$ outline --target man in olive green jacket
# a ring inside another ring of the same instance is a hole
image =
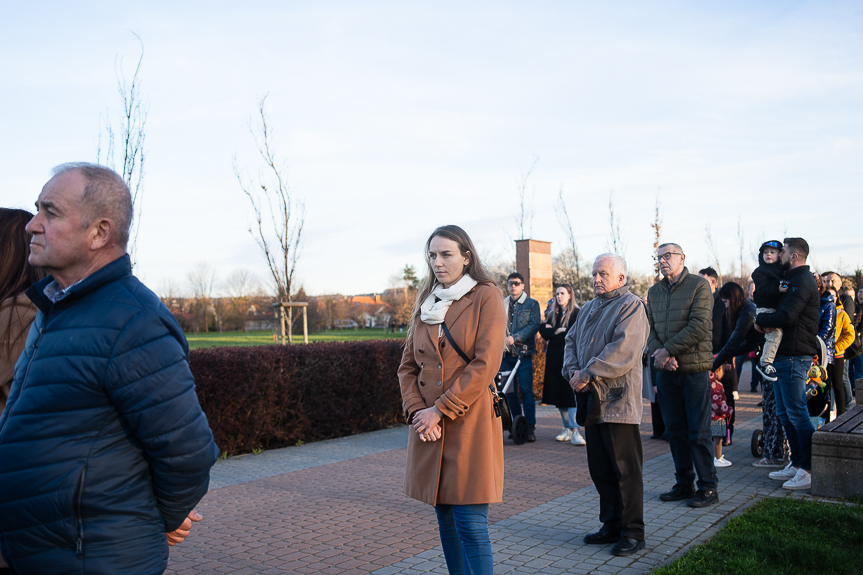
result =
[[[714,462],[714,452],[710,428],[711,420],[709,371],[712,366],[712,320],[713,300],[709,283],[702,277],[690,274],[685,266],[685,256],[680,245],[668,243],[659,246],[657,254],[664,279],[650,288],[647,298],[647,308],[650,331],[647,348],[656,361],[658,400],[666,425],[675,466],[676,483],[672,490],[659,496],[664,501],[688,500],[688,506],[703,507],[718,502],[718,483]],[[696,472],[698,479],[695,487]]]

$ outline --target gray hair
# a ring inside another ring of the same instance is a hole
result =
[[[683,248],[679,245],[675,243],[664,243],[660,245],[659,245],[657,249],[657,251],[662,248],[667,247],[672,247],[678,249],[681,254],[685,254]]]
[[[627,265],[624,258],[616,254],[610,253],[604,253],[597,256],[594,261],[594,266],[602,260],[610,259],[613,263],[614,270],[624,276],[625,281],[627,277]]]
[[[64,163],[51,170],[54,177],[72,171],[76,171],[80,173],[86,178],[87,182],[81,196],[81,208],[84,216],[83,227],[87,227],[100,217],[105,217],[113,221],[116,227],[115,232],[115,238],[118,244],[125,250],[128,244],[133,215],[133,206],[130,190],[119,174],[108,168],[94,164],[82,162]]]

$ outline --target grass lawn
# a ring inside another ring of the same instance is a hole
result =
[[[670,564],[653,572],[654,575],[735,574],[758,575],[775,574],[802,575],[807,574],[830,575],[863,573],[863,507],[859,503],[852,506],[786,498],[767,498],[754,505],[742,515],[729,521],[727,525],[706,543],[690,550],[687,554]]]
[[[229,332],[189,333],[185,334],[191,349],[225,346],[244,346],[271,345],[275,344],[272,331],[252,331],[250,332]],[[351,329],[339,330],[309,334],[309,342],[348,341],[374,340],[381,339],[403,339],[406,335],[406,331],[401,333],[384,332],[384,330],[371,328],[355,331]],[[302,332],[298,335],[294,333],[294,342],[302,344]]]

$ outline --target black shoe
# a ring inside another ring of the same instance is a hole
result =
[[[617,556],[627,556],[631,555],[645,547],[645,540],[637,540],[624,536],[612,547],[611,553]]]
[[[760,401],[757,405],[757,407],[762,407],[764,406],[764,402],[762,401]]]
[[[536,440],[535,432],[534,428],[530,427],[527,432],[526,435],[526,441],[529,442],[535,442]]]
[[[654,434],[650,436],[650,439],[654,439],[657,440],[662,438],[662,435],[658,434]]]
[[[677,484],[669,491],[661,494],[659,497],[662,501],[676,501],[693,498],[694,495],[696,495],[696,491],[693,486],[682,486]]]
[[[605,544],[617,542],[621,540],[621,537],[620,533],[606,532],[601,529],[599,531],[585,535],[583,539],[585,544]]]
[[[688,506],[696,508],[700,508],[715,504],[719,502],[718,493],[714,490],[698,490],[692,498],[687,503]]]

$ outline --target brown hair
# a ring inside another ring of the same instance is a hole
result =
[[[819,294],[819,295],[823,295],[825,291],[825,285],[821,277],[817,273],[813,273],[813,276],[816,282],[818,288]]]
[[[422,303],[426,300],[433,290],[437,283],[431,262],[428,257],[431,242],[434,237],[441,237],[454,241],[458,246],[461,255],[469,258],[468,264],[465,266],[464,273],[468,275],[479,284],[497,285],[481,262],[478,254],[468,234],[460,227],[453,225],[446,225],[438,228],[430,235],[425,245],[425,251],[424,255],[427,267],[425,276],[418,291],[417,296],[410,319],[406,343],[411,342],[417,321],[420,315]]]
[[[805,239],[797,237],[787,237],[782,241],[787,247],[787,251],[798,254],[798,257],[805,263],[810,252],[809,244]]]
[[[728,300],[729,304],[726,309],[726,314],[732,328],[735,326],[741,310],[747,298],[741,286],[734,282],[727,282],[718,290],[719,298]]]
[[[555,315],[560,307],[557,301],[556,292],[557,289],[564,288],[568,293],[570,297],[569,301],[562,309],[561,327],[567,327],[572,314],[578,307],[575,301],[574,295],[574,291],[571,285],[567,283],[564,283],[557,286],[554,293],[552,304],[549,308],[546,317],[546,323],[552,323]]]
[[[0,301],[16,297],[32,285],[44,277],[45,273],[41,269],[31,266],[28,261],[30,250],[30,234],[26,232],[25,227],[34,216],[29,211],[19,209],[0,208],[0,243],[4,247],[0,252]],[[12,335],[12,316],[10,313],[9,324],[0,327],[0,341],[5,341],[9,352],[14,344],[24,333]]]

